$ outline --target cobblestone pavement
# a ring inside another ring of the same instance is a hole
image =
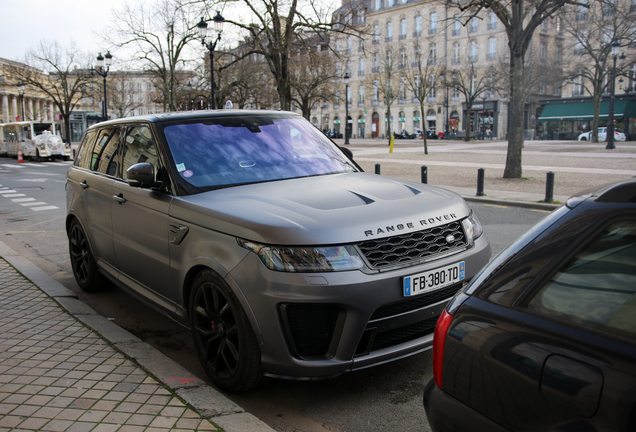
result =
[[[46,431],[91,432],[192,431],[217,431],[217,427],[185,404],[135,363],[116,350],[91,330],[71,316],[54,301],[0,257],[0,431]]]

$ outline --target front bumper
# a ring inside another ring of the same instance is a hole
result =
[[[311,379],[332,377],[347,371],[365,368],[419,353],[430,348],[437,319],[447,302],[462,285],[461,283],[417,296],[405,298],[402,293],[402,281],[404,277],[464,261],[466,265],[466,276],[464,282],[470,280],[490,259],[490,246],[483,235],[470,249],[441,259],[397,270],[368,274],[357,271],[322,273],[290,273],[271,271],[264,266],[255,254],[251,253],[225,278],[233,288],[241,291],[247,304],[245,308],[260,344],[263,366],[267,375],[277,377]]]
[[[433,379],[430,379],[425,388],[423,396],[423,402],[430,427],[435,432],[511,432],[503,427],[444,392],[438,387]]]

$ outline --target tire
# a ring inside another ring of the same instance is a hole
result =
[[[76,218],[71,223],[68,233],[69,239],[69,252],[73,273],[76,281],[82,290],[86,292],[99,292],[111,287],[110,281],[100,273],[89,244],[85,233],[81,225]]]
[[[233,393],[245,392],[258,386],[264,382],[260,350],[252,328],[240,304],[226,283],[215,273],[210,270],[203,270],[193,281],[189,307],[189,317],[196,353],[205,371],[212,381],[219,387]]]
[[[41,162],[42,160],[42,158],[41,157],[38,149],[36,149],[36,154],[34,158],[35,162]]]
[[[583,141],[587,141],[587,138],[585,137],[581,137],[581,139],[579,140]]]

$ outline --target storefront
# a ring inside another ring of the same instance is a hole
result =
[[[577,139],[579,134],[591,130],[594,114],[594,105],[591,97],[582,98],[555,99],[545,100],[540,101],[543,108],[537,120],[536,137],[540,139]],[[627,96],[615,96],[614,109],[614,115],[615,127],[617,131],[623,131],[627,136],[628,140],[636,140],[636,101]],[[599,127],[607,126],[607,122],[609,115],[609,95],[601,101],[599,120]]]
[[[481,101],[473,104],[470,113],[467,112],[465,103],[463,103],[463,119],[464,131],[467,125],[470,130],[470,136],[478,138],[494,138],[498,136],[499,128],[499,101]],[[453,122],[453,112],[451,115],[451,129]]]

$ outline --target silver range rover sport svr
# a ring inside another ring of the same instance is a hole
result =
[[[461,196],[439,188],[363,172],[353,160],[349,149],[341,149],[303,118],[290,112],[226,110],[151,115],[113,120],[94,125],[86,131],[66,183],[68,217],[66,223],[72,267],[78,285],[86,291],[98,291],[114,283],[191,329],[198,357],[215,385],[232,392],[246,392],[268,377],[316,380],[417,354],[431,347],[435,325],[448,300],[488,262],[492,250],[479,222]]]

